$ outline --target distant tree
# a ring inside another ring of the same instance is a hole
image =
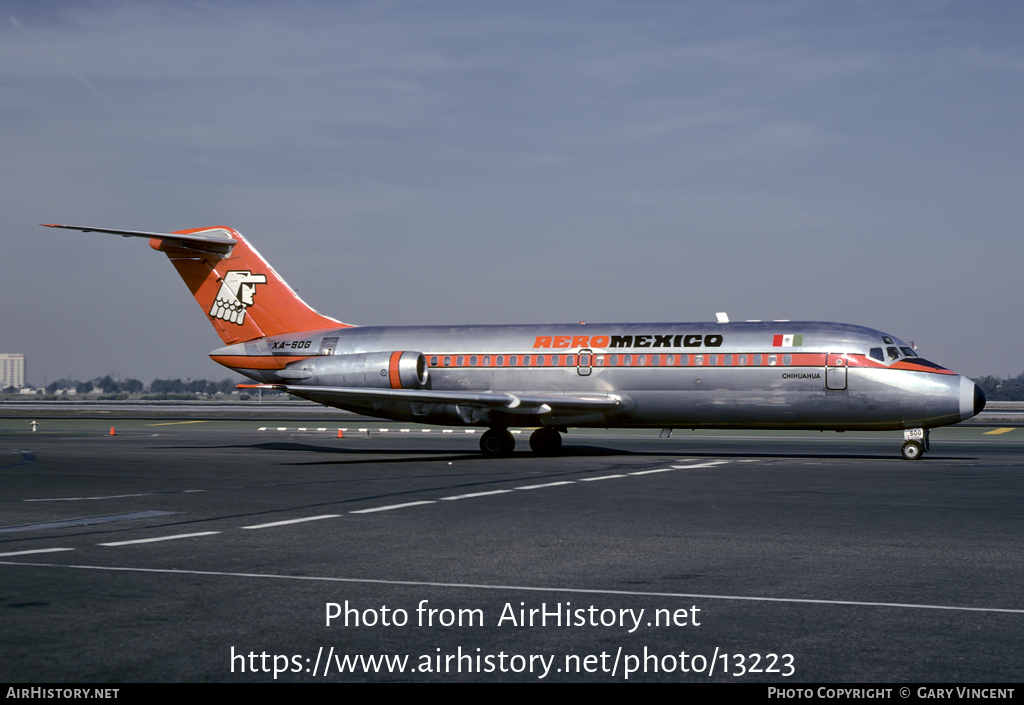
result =
[[[79,382],[75,385],[75,389],[78,394],[87,394],[92,392],[94,388],[93,382]]]
[[[94,381],[96,386],[105,394],[111,394],[120,391],[118,382],[112,379],[111,375],[107,375]]]
[[[1003,379],[991,376],[987,376],[974,380],[983,391],[988,401],[1024,401],[1024,372],[1016,377]]]
[[[132,394],[141,393],[144,389],[144,384],[137,379],[129,378],[129,379],[122,381],[119,386],[121,391]]]
[[[17,392],[18,390],[13,385],[7,387],[2,390],[6,394],[13,394]]]

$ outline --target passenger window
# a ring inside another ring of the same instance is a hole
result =
[[[574,365],[574,356],[572,355],[566,355],[565,361],[567,366],[571,366]]]
[[[623,364],[626,366],[631,366],[632,362],[632,355],[623,355]]]
[[[731,354],[726,354],[724,360],[724,364],[727,366],[731,366],[733,363],[733,358]]]
[[[694,362],[695,366],[702,366],[703,362],[703,355],[695,355],[694,358]]]
[[[647,361],[646,355],[642,354],[638,356],[638,366],[642,366],[646,365],[646,361]]]
[[[443,361],[443,365],[446,367],[450,366],[451,362],[451,357],[449,356],[444,356]]]
[[[618,355],[611,355],[610,358],[610,365],[613,366],[617,366],[618,364]]]
[[[747,356],[744,354],[742,354],[738,356],[738,365],[741,366],[746,366],[747,362]]]
[[[886,351],[888,355],[889,360],[896,360],[900,357],[898,349],[895,347],[887,347]]]
[[[774,354],[770,354],[768,357],[768,365],[771,366],[775,366],[777,362],[777,356]]]
[[[709,356],[709,365],[713,366],[717,365],[718,360],[718,356],[717,354],[713,354]]]
[[[605,360],[604,355],[596,355],[594,358],[594,362],[595,366],[604,366],[604,362]]]
[[[540,355],[536,356],[536,365],[539,366],[544,366],[545,362],[545,356],[543,355]]]
[[[496,357],[496,366],[501,367],[504,365],[504,356],[500,355]]]
[[[666,363],[664,363],[668,366],[672,366],[675,364],[674,355],[670,354],[666,356]]]
[[[753,364],[756,366],[760,366],[762,363],[762,355],[760,354],[755,354],[753,360]]]
[[[489,356],[484,356],[482,359],[482,366],[487,367],[489,367],[491,363],[491,357]]]
[[[551,363],[549,363],[553,366],[557,366],[559,365],[560,357],[559,355],[552,355],[551,358]]]
[[[465,357],[461,355],[457,357],[456,362],[456,366],[460,366],[458,367],[464,366],[465,362]]]
[[[792,361],[792,355],[790,354],[784,354],[783,359],[783,365],[786,366],[790,366]]]
[[[470,357],[470,366],[476,366],[478,361],[478,357],[474,355]]]
[[[870,349],[868,355],[871,358],[876,360],[880,362],[884,362],[885,358],[881,347],[874,347]]]
[[[518,356],[514,355],[509,356],[509,365],[513,367],[517,365],[518,360]]]
[[[438,357],[433,355],[430,359],[430,366],[435,368],[438,364]]]
[[[654,366],[659,366],[660,364],[660,355],[653,355],[651,364]]]
[[[524,355],[523,358],[523,366],[527,367],[531,365],[531,356],[529,355]]]
[[[688,366],[689,364],[689,357],[687,354],[684,354],[680,355],[680,365],[683,366]]]

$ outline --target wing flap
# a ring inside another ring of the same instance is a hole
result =
[[[501,410],[506,412],[532,414],[556,411],[596,411],[613,409],[622,401],[616,397],[515,394],[504,392],[471,392],[436,390],[416,390],[373,388],[330,387],[326,386],[279,384],[254,384],[250,385],[238,385],[239,388],[276,390],[295,394],[299,396],[314,395],[336,399],[340,402],[364,399],[401,401],[413,403],[454,404]]]

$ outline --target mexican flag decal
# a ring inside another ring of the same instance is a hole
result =
[[[773,347],[802,347],[803,335],[795,335],[791,334],[789,335],[775,335],[773,339]]]

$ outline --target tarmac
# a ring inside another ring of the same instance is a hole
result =
[[[932,449],[920,462],[900,459],[900,433],[721,432],[589,431],[570,429],[561,458],[538,458],[529,453],[525,429],[511,459],[484,459],[477,451],[478,433],[337,415],[303,418],[185,418],[173,411],[125,418],[44,418],[33,433],[25,416],[0,417],[0,611],[0,680],[10,683],[473,681],[671,682],[868,683],[1015,683],[1024,677],[1022,509],[1024,502],[1024,428],[961,425],[932,432]]]

